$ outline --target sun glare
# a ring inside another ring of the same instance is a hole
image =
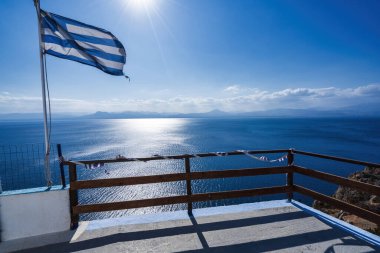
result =
[[[144,9],[146,10],[152,8],[155,4],[156,0],[128,0],[128,4],[131,8],[139,10]]]

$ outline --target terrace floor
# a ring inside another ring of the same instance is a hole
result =
[[[144,215],[93,221],[82,222],[77,230],[58,234],[43,238],[29,238],[18,242],[19,247],[23,246],[30,248],[19,252],[163,252],[346,252],[380,252],[380,237],[374,235],[326,215],[295,201],[290,203],[284,200],[199,209],[193,210],[193,216],[189,217],[186,211]],[[16,249],[15,242],[2,249],[9,250]],[[54,244],[38,246],[54,242]]]

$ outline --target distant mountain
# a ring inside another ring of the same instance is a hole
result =
[[[373,104],[367,105],[362,104],[356,106],[346,107],[332,110],[320,109],[278,109],[270,110],[255,112],[246,113],[246,115],[260,117],[380,117],[380,106],[374,106]]]
[[[244,115],[252,117],[335,117],[350,116],[345,113],[341,111],[328,111],[313,109],[275,109],[273,110],[250,112],[244,114]]]
[[[173,117],[176,115],[174,114],[161,113],[153,112],[134,112],[130,111],[122,112],[105,112],[99,111],[95,113],[87,115],[81,116],[81,118],[94,119],[114,119],[135,118],[158,118],[165,117],[163,118],[169,117]]]
[[[85,115],[80,118],[97,119],[112,119],[135,118],[209,118],[234,116],[235,114],[225,112],[218,110],[214,110],[209,112],[203,113],[168,113],[146,112],[133,112],[131,111],[114,113],[116,112],[103,112],[99,111],[93,114]]]
[[[203,113],[168,113],[146,112],[130,112],[132,111],[115,113],[111,112],[96,112],[96,113],[83,116],[80,118],[99,119],[112,119],[135,118],[231,118],[254,117],[330,117],[348,117],[352,116],[357,117],[380,117],[380,109],[372,108],[374,110],[365,110],[364,107],[360,106],[353,108],[343,108],[339,110],[329,110],[307,109],[278,109],[262,111],[248,112],[226,112],[219,110],[215,110]],[[359,110],[353,110],[355,109],[361,109]]]
[[[362,103],[354,106],[344,107],[339,109],[339,111],[341,111],[349,115],[356,116],[369,116],[380,117],[380,101],[377,103]]]
[[[213,110],[208,112],[202,113],[192,113],[176,114],[180,117],[187,118],[209,118],[228,117],[232,117],[237,114],[236,113],[232,113],[226,112],[219,110]]]
[[[380,117],[380,104],[376,103],[369,103],[367,104],[363,104],[331,110],[313,109],[277,109],[261,111],[245,112],[226,112],[219,110],[214,110],[203,113],[169,113],[147,112],[136,112],[132,111],[118,112],[105,112],[99,111],[95,113],[86,115],[82,115],[70,113],[53,113],[52,118],[55,119],[106,119],[151,118],[238,118],[261,117],[306,117],[310,118],[315,117]],[[12,113],[10,114],[0,114],[0,120],[42,120],[42,113]]]

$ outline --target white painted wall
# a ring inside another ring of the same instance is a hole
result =
[[[70,230],[69,194],[67,189],[60,190],[40,191],[26,193],[10,194],[0,194],[0,213],[2,232],[1,236],[3,241],[5,241],[33,236]]]

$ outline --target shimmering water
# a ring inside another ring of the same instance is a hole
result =
[[[131,119],[87,120],[65,120],[53,122],[52,143],[62,143],[63,152],[66,159],[86,159],[113,158],[119,154],[129,157],[145,157],[157,154],[162,155],[189,154],[196,153],[241,150],[285,149],[290,148],[374,162],[380,162],[380,119],[341,118],[337,119],[300,119],[260,118],[258,119]],[[186,188],[184,182],[179,182],[111,188],[113,189],[102,188],[94,190],[84,190],[80,192],[80,203],[108,202],[185,194]],[[109,165],[96,169],[78,168],[80,179],[120,177],[184,172],[184,162],[180,160],[165,161],[137,162]],[[193,192],[205,192],[273,186],[285,183],[285,175],[211,180],[198,180],[193,182]],[[43,138],[42,123],[30,121],[26,122],[0,122],[0,144],[21,144],[42,142]],[[245,156],[197,158],[191,159],[191,170],[196,171],[215,170],[284,165],[287,161],[280,163],[264,163]],[[344,176],[363,168],[347,164],[297,156],[295,163]],[[116,217],[133,213],[147,213],[181,209],[185,209],[185,205],[174,205],[114,212],[99,213],[82,216],[82,220],[105,217]],[[336,186],[297,175],[294,182],[330,194],[334,192]],[[205,203],[197,203],[197,207],[284,198],[284,194],[234,200],[216,201]],[[296,198],[306,202],[311,201],[297,194]],[[276,159],[283,154],[274,154],[267,157]],[[0,176],[4,177],[4,170],[0,170]]]

